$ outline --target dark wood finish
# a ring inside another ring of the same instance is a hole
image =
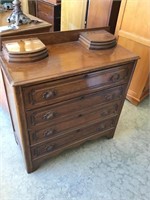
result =
[[[60,31],[60,25],[61,9],[61,4],[53,4],[48,1],[42,0],[37,0],[37,17],[46,21],[52,24],[52,28],[51,31]]]
[[[121,1],[122,0],[113,0],[111,10],[109,21],[110,31],[113,35],[115,31],[115,30],[118,17],[120,7]]]
[[[57,114],[55,119],[53,120],[50,119],[45,122],[47,123],[42,123],[43,119],[41,116],[38,118],[40,126],[32,127],[32,131],[29,131],[30,141],[31,145],[32,145],[45,141],[58,138],[63,136],[67,134],[68,132],[69,127],[72,129],[76,129],[77,126],[84,126],[85,123],[89,124],[89,123],[97,121],[103,120],[106,118],[117,115],[118,109],[119,109],[120,101],[115,101],[112,103],[110,103],[105,106],[106,105],[100,105],[94,106],[93,104],[91,108],[86,110],[85,112],[86,107],[85,105],[80,112],[76,112],[74,106],[69,113],[66,113],[61,116],[61,112]],[[30,127],[31,120],[32,121],[34,117],[35,116],[32,116],[36,113],[32,113],[33,115],[31,116],[27,118]],[[71,113],[75,112],[76,113],[75,114],[71,116],[70,113]],[[47,128],[43,129],[42,130],[43,125]],[[46,112],[46,115],[49,111],[51,114],[51,110]],[[61,110],[64,111],[66,110]]]
[[[102,89],[107,88],[111,86],[115,86],[117,84],[122,84],[127,82],[129,78],[129,76],[131,69],[131,65],[133,64],[126,64],[128,65],[123,65],[120,67],[113,69],[108,69],[104,71],[89,73],[81,75],[65,80],[51,82],[30,86],[32,87],[27,87],[23,88],[23,92],[25,101],[25,107],[29,109],[31,108],[38,107],[42,105],[46,105],[55,103],[64,100],[68,99],[68,95],[70,97],[75,97],[79,95],[82,90],[82,94],[86,94],[92,92]],[[87,86],[87,82],[89,83]],[[78,84],[80,84],[80,88],[79,86]]]
[[[101,122],[95,123],[91,125],[87,126],[81,127],[70,133],[70,132],[65,136],[62,138],[48,142],[43,143],[45,144],[36,145],[35,147],[31,147],[31,153],[33,160],[42,156],[46,154],[51,154],[51,152],[54,152],[60,149],[66,148],[76,142],[80,142],[80,140],[85,139],[92,136],[92,135],[99,134],[99,135],[105,131],[109,130],[110,129],[114,129],[115,125],[116,118],[111,118]]]
[[[36,4],[37,0],[28,0],[29,12],[30,15],[36,16],[36,7],[37,5]]]
[[[92,51],[83,48],[77,40],[79,36],[80,31],[70,31],[59,33],[39,34],[36,36],[43,39],[49,51],[49,57],[39,62],[30,64],[18,64],[8,63],[1,55],[1,64],[7,87],[6,87],[14,124],[15,128],[15,137],[22,150],[26,165],[27,171],[31,172],[37,169],[40,164],[46,159],[58,154],[65,149],[77,146],[86,141],[96,139],[103,136],[108,138],[112,138],[114,134],[129,85],[138,57],[125,49],[119,46],[108,50]],[[68,44],[66,41],[66,35],[67,37]],[[18,39],[22,37],[18,35]],[[60,44],[56,44],[59,40]]]

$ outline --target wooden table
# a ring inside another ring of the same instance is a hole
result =
[[[16,30],[12,30],[5,32],[0,33],[0,36],[4,37],[7,36],[18,35],[27,34],[36,33],[45,32],[49,32],[51,27],[52,27],[52,24],[51,24],[40,19],[28,14],[25,14],[32,20],[37,20],[42,22],[40,23],[34,24],[34,23],[23,25],[18,27],[20,28]],[[1,18],[0,22],[0,26],[6,26],[10,24],[7,22],[7,18],[8,18],[12,11],[5,11],[7,12],[0,13],[0,18]]]

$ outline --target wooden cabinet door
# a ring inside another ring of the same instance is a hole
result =
[[[84,28],[85,26],[86,9],[87,5],[87,0],[68,0],[62,0],[61,3],[61,31],[69,30],[80,29]]]
[[[140,56],[140,58],[137,64],[131,83],[128,92],[127,97],[132,103],[137,104],[144,98],[149,94],[148,88],[145,92],[146,85],[149,78],[150,52],[150,22],[149,24],[150,14],[149,10],[150,6],[150,1],[148,0],[142,0],[144,1],[138,0],[122,0],[121,5],[120,11],[115,33],[118,38],[118,43],[136,54]]]
[[[87,28],[92,28],[97,27],[108,26],[109,22],[109,19],[111,11],[112,4],[113,0],[90,0],[89,3],[88,13],[87,22]]]

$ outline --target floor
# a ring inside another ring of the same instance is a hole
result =
[[[102,139],[84,144],[81,147],[66,151],[60,155],[43,163],[39,169],[33,173],[29,174],[26,173],[21,154],[19,149],[17,146],[13,137],[11,126],[7,113],[0,108],[0,153],[1,157],[0,182],[0,199],[3,200],[150,200],[150,123],[148,123],[150,115],[150,108],[149,99],[147,98],[137,107],[126,101],[117,128],[116,133],[113,139]]]

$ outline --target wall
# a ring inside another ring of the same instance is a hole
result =
[[[29,11],[28,4],[28,0],[21,0],[22,5],[21,3],[22,7],[22,9],[24,13],[28,13]]]

